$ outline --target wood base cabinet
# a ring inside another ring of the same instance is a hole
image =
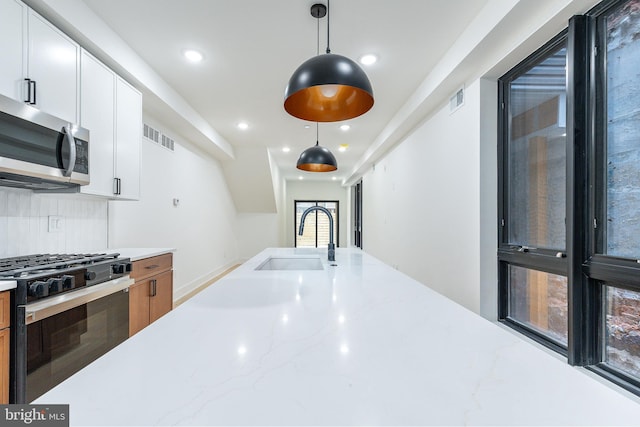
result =
[[[133,262],[131,277],[136,281],[129,289],[130,314],[129,325],[129,336],[133,335],[171,310],[173,306],[173,284],[172,255],[170,253]]]
[[[0,292],[0,404],[8,404],[9,402],[10,348],[10,291]]]

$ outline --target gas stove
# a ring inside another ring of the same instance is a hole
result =
[[[131,270],[131,264],[129,258],[121,258],[118,253],[95,253],[91,254],[40,254],[0,259],[0,280],[17,280],[16,298],[18,303],[25,303],[71,291],[83,287],[97,284],[127,275]]]
[[[94,253],[90,254],[40,254],[0,259],[0,280],[16,281],[16,288],[11,293],[11,356],[10,403],[28,403],[126,339],[129,334],[129,306],[128,289],[134,281],[129,276],[132,266],[129,258],[120,257],[119,253]]]

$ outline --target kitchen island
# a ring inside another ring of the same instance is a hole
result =
[[[69,403],[72,425],[528,425],[637,425],[640,418],[640,401],[580,368],[569,367],[565,360],[488,321],[357,249],[337,249],[335,267],[328,264],[325,251],[302,249],[267,249],[38,399],[35,403]],[[255,270],[271,257],[294,258],[321,258],[322,270]]]

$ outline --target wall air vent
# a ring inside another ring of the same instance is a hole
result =
[[[453,113],[463,105],[464,105],[464,87],[463,87],[459,89],[450,97],[449,101],[450,113]]]
[[[150,140],[154,142],[159,143],[159,138],[160,132],[157,130],[146,124],[144,124],[144,128],[143,132],[145,137]]]
[[[172,151],[174,151],[174,140],[171,138],[163,134],[161,138],[161,145],[166,148]]]
[[[175,141],[171,138],[160,131],[147,124],[144,124],[143,129],[143,134],[145,138],[171,151],[174,151]]]

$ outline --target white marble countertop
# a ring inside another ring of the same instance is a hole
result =
[[[0,280],[0,292],[3,291],[14,289],[15,289],[17,285],[16,281],[4,280]]]
[[[106,253],[119,253],[123,257],[129,258],[133,261],[148,258],[159,255],[176,252],[176,248],[110,248],[103,251]]]
[[[639,425],[640,400],[598,380],[584,370],[571,367],[563,359],[482,318],[357,249],[337,249],[336,267],[327,266],[326,251],[269,248],[38,399],[36,403],[70,403],[71,425],[501,425]],[[321,254],[325,269],[318,271],[254,271],[269,256],[304,256]]]

